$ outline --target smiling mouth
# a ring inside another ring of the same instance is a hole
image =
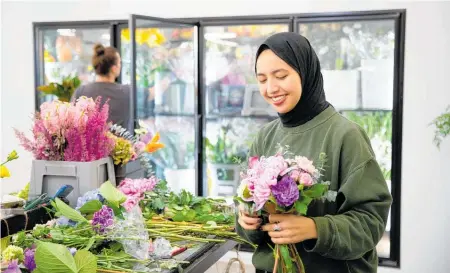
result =
[[[281,101],[286,97],[286,95],[282,95],[280,96],[272,97],[272,99],[271,97],[272,101],[276,102],[280,102]]]

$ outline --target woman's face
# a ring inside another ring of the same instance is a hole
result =
[[[111,71],[114,76],[114,77],[118,77],[120,75],[121,71],[121,58],[119,54],[117,53],[116,52],[117,60],[117,64],[116,64],[111,67]]]
[[[290,66],[269,49],[267,49],[259,55],[256,66],[257,77],[259,84],[260,93],[269,104],[279,113],[283,114],[292,110],[300,100],[302,92],[301,80],[299,74]]]

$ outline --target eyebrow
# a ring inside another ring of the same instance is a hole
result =
[[[277,69],[271,72],[271,74],[275,74],[282,71],[285,72],[287,72],[287,70],[285,69],[280,68],[282,69]],[[263,73],[257,73],[257,76],[265,76],[265,74]]]

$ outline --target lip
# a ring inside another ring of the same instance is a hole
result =
[[[284,93],[283,95],[279,95],[270,97],[271,100],[273,105],[278,106],[282,105],[285,101],[286,100],[286,96]],[[282,97],[282,98],[278,100],[275,100],[273,99],[278,97]]]

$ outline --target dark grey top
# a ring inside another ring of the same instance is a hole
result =
[[[113,124],[117,124],[129,130],[131,130],[133,124],[130,117],[130,99],[131,89],[129,85],[124,85],[115,83],[99,82],[94,82],[84,85],[80,86],[73,94],[72,100],[75,100],[82,96],[90,97],[95,100],[98,96],[101,96],[102,104],[109,99],[109,119]]]

